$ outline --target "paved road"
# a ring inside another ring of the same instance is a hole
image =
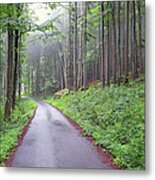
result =
[[[21,145],[16,149],[15,156],[12,162],[12,167],[41,167],[62,168],[92,168],[109,169],[113,169],[99,160],[99,156],[98,153],[92,144],[83,137],[81,137],[77,131],[59,111],[47,104],[39,102],[37,110],[34,118],[31,123],[27,133],[26,134]]]

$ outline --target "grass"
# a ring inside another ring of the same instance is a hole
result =
[[[12,149],[16,144],[19,137],[23,129],[27,123],[29,119],[33,114],[35,107],[36,109],[36,104],[34,101],[30,100],[22,99],[20,103],[17,105],[15,110],[13,111],[12,112],[10,120],[4,121],[2,117],[3,117],[3,110],[4,108],[3,105],[0,109],[0,123],[1,125],[0,130],[1,134],[0,139],[0,166],[5,166],[4,162],[7,158],[9,154]]]
[[[68,116],[82,127],[85,131],[84,135],[89,135],[95,138],[95,144],[101,146],[107,150],[113,155],[115,163],[126,169],[142,170],[145,168],[144,141],[144,137],[145,133],[144,126],[145,121],[144,118],[144,83],[139,81],[135,82],[130,82],[127,87],[126,85],[116,86],[112,85],[103,89],[101,88],[100,83],[95,85],[91,85],[86,92],[79,91],[75,94],[71,93],[70,95],[65,94],[59,99],[49,98],[47,101],[57,107],[65,113]]]

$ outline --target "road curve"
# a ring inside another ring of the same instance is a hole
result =
[[[38,102],[38,107],[35,116],[32,121],[26,134],[21,145],[17,149],[14,155],[14,158],[11,165],[13,167],[40,167],[63,168],[88,168],[111,169],[113,168],[104,163],[100,160],[99,155],[94,146],[88,141],[83,137],[81,137],[77,131],[60,112],[46,103]]]

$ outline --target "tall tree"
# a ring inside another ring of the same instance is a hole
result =
[[[78,64],[78,75],[77,84],[77,88],[81,87],[82,85],[82,79],[83,75],[82,66],[82,57],[83,49],[82,51],[83,43],[83,2],[80,2],[80,8],[79,6],[81,19],[79,22],[80,27],[79,32],[80,30],[79,41],[79,49]]]
[[[129,1],[124,2],[126,3],[125,6],[125,58],[124,56],[125,60],[124,59],[125,63],[125,74],[127,82],[128,80],[128,71],[129,73],[128,66],[128,60],[129,60],[128,56],[129,48],[128,50],[129,46],[128,47],[129,39]]]
[[[13,30],[11,26],[9,24],[8,26],[8,48],[7,53],[8,51],[7,58],[7,90],[6,99],[7,97],[6,101],[5,106],[4,118],[6,119],[10,117],[11,113],[12,101],[13,85],[13,45],[14,47],[13,42]],[[11,17],[11,15],[9,12],[9,17]]]
[[[77,73],[76,75],[77,69],[76,71],[77,67],[76,68],[77,61],[77,56],[78,58],[77,54],[78,56],[77,52],[78,54],[77,50],[78,51],[77,47],[78,49],[78,40],[77,25],[77,2],[75,2],[74,11],[74,49],[73,64],[73,68],[74,82],[74,91],[76,91],[77,87]]]
[[[36,67],[37,67],[36,72],[36,96],[39,96],[40,94],[40,59],[41,51],[41,47],[39,46],[37,58]]]
[[[142,33],[141,28],[142,30],[141,25],[141,2],[139,1],[137,1],[137,5],[138,17],[138,61],[140,65],[140,69],[142,72],[143,68],[142,53],[141,47],[142,45]]]
[[[104,66],[104,62],[105,64],[104,59],[104,2],[101,2],[101,72],[100,70],[101,74],[101,78],[103,88],[105,85],[105,81]]]
[[[115,16],[115,2],[111,2],[112,12],[112,53],[113,51],[112,56],[113,61],[111,62],[113,62],[112,67],[113,65],[113,80],[116,85],[116,65],[117,61],[116,46],[116,34],[117,30],[116,32]]]
[[[69,27],[68,40],[68,51],[69,51],[68,55],[69,53],[68,58],[68,86],[69,92],[70,94],[71,86],[71,67],[72,53],[72,39],[71,41],[72,33],[72,29],[71,25],[72,21],[71,22],[72,7],[71,2],[69,2],[69,9],[68,7],[69,11],[69,25],[68,29]]]
[[[2,46],[3,42],[2,44],[3,41],[2,36],[2,32],[0,32],[0,105],[2,101],[2,93],[3,95],[2,86],[2,81],[3,77],[2,79],[3,73],[3,64],[2,57],[3,59],[2,50]]]
[[[120,15],[121,8],[121,4],[120,6],[121,2],[118,1],[117,4],[116,9],[117,13],[116,11],[117,15],[117,37],[116,35],[117,39],[117,53],[118,67],[118,76],[119,74],[118,80],[118,84],[120,84],[120,81],[122,73],[121,66],[122,68],[121,61],[121,32],[120,34],[121,28],[120,30],[121,26],[120,16],[121,14]]]
[[[19,42],[19,30],[17,29],[16,28],[15,33],[14,48],[15,46],[14,53],[14,70],[13,74],[14,72],[13,79],[13,92],[12,99],[13,99],[12,106],[14,110],[15,107],[16,95],[17,85],[18,71],[17,72],[18,68],[18,53],[19,49],[18,48],[19,44],[18,46]]]
[[[83,45],[83,84],[84,90],[86,90],[87,80],[87,2],[84,2],[84,30]]]
[[[22,70],[21,61],[21,54],[19,53],[18,56],[18,91],[19,101],[21,97],[21,89],[22,85],[20,84],[22,84],[21,79],[22,72],[21,74]],[[19,45],[18,49],[19,47],[19,52],[21,51],[21,46],[22,42],[21,37],[21,33],[19,36]]]
[[[106,85],[109,85],[110,83],[110,78],[109,80],[110,73],[109,75],[110,71],[109,69],[110,59],[110,20],[109,16],[110,16],[108,12],[107,17],[108,15],[107,21],[107,25],[106,23],[107,29],[107,54],[106,69]],[[109,2],[107,2],[107,10],[109,7]]]

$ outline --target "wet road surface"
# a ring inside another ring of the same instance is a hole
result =
[[[109,169],[113,169],[108,165],[104,164],[100,159],[95,147],[88,141],[83,137],[81,137],[77,131],[60,112],[53,107],[46,103],[38,102],[38,107],[34,118],[29,126],[29,128],[25,136],[21,145],[16,150],[14,158],[12,162],[12,167],[40,167],[63,168],[92,168]]]

